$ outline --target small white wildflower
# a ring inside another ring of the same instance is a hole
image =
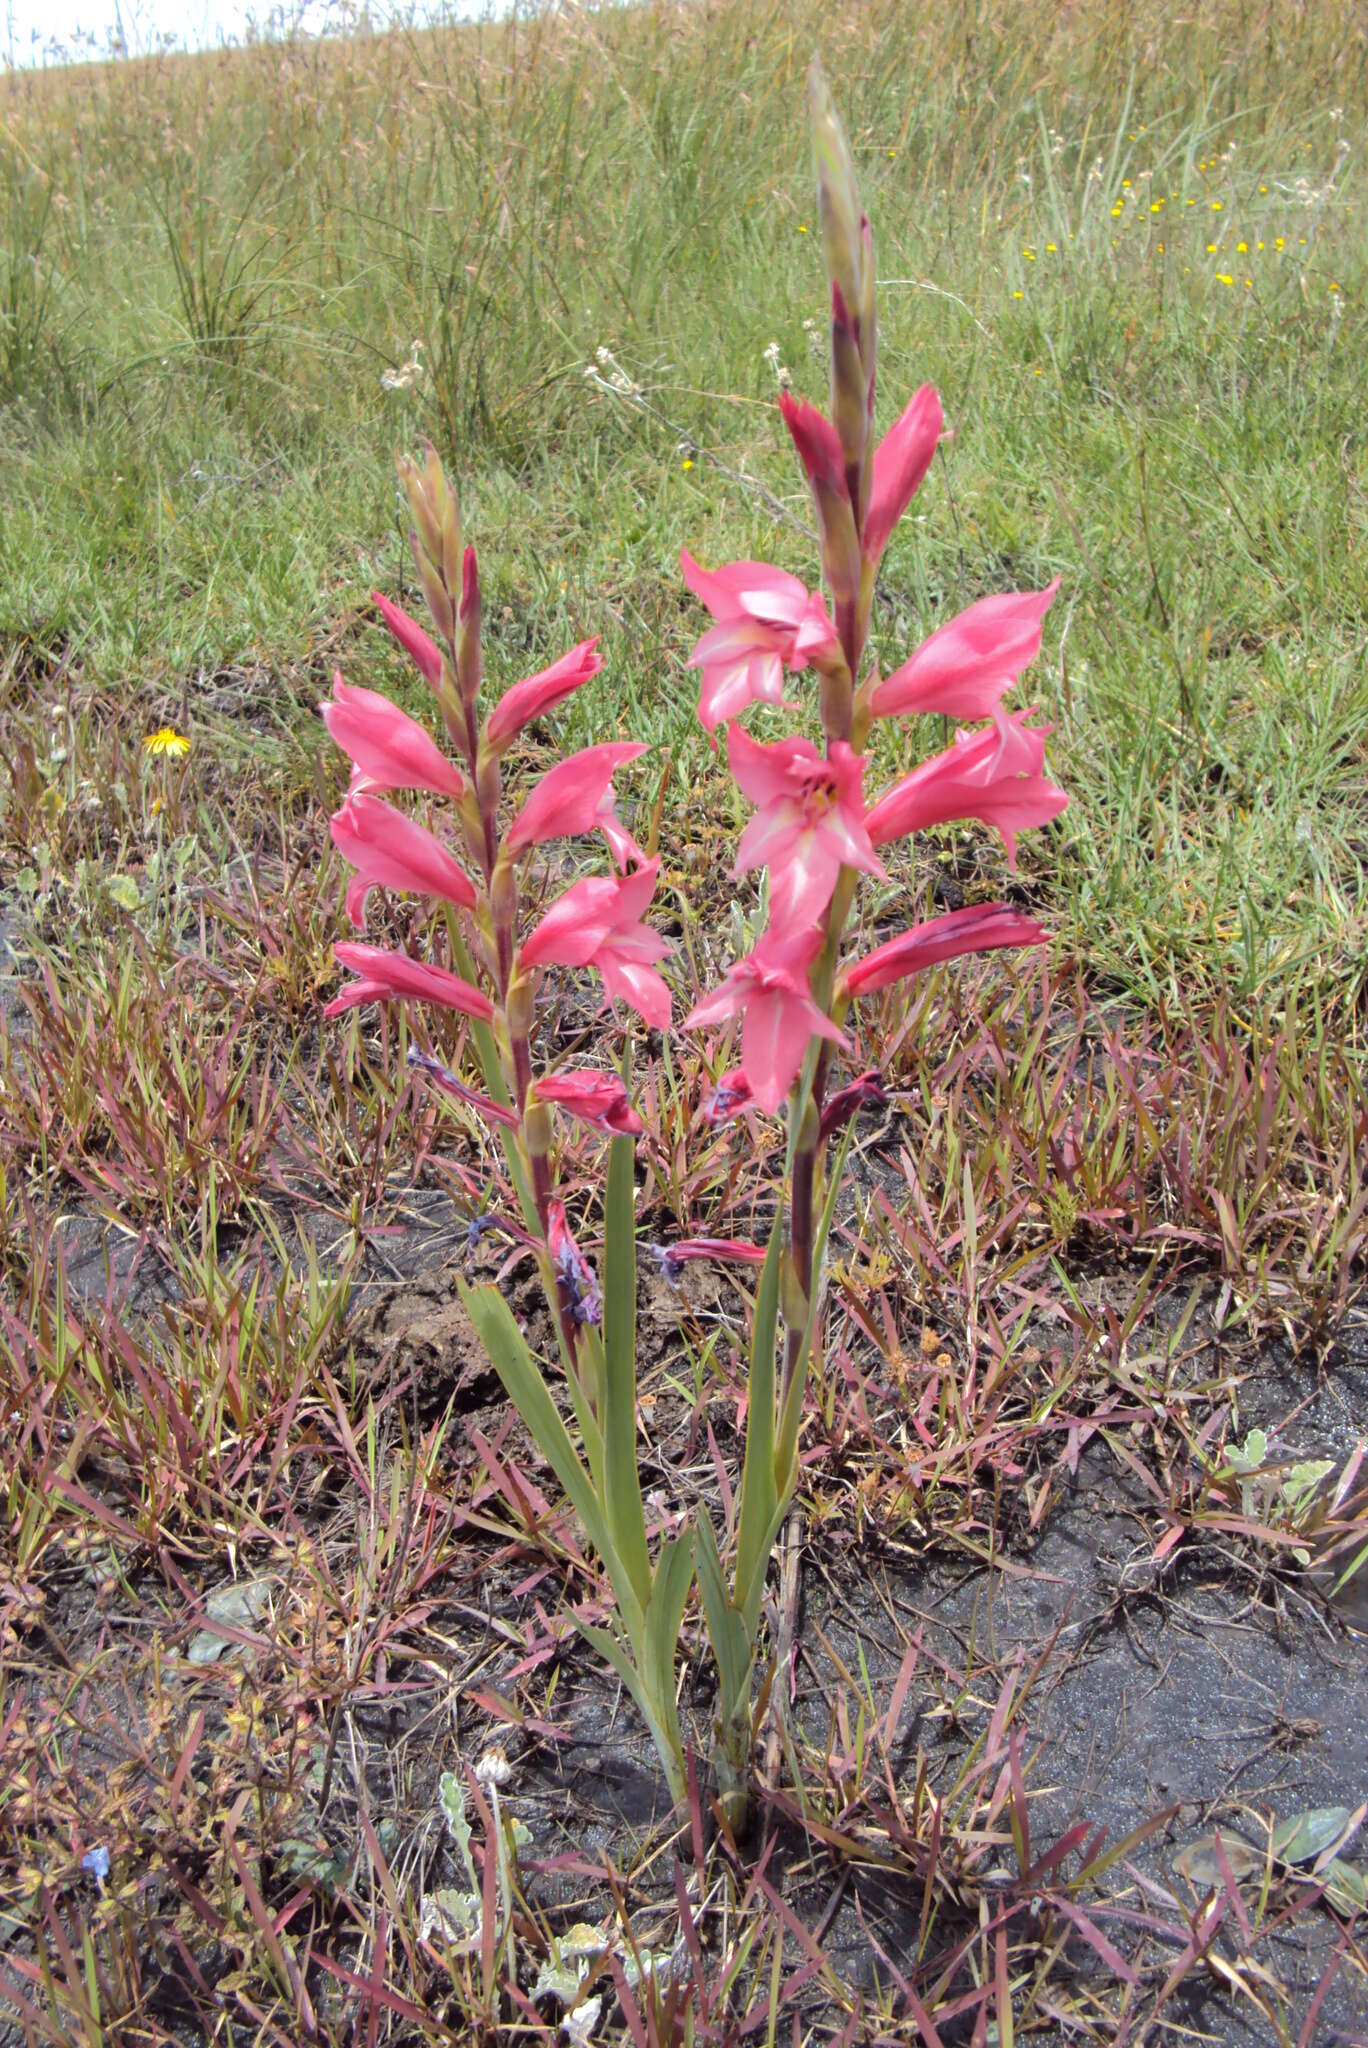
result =
[[[474,1776],[486,1792],[502,1789],[512,1780],[513,1772],[506,1754],[502,1748],[496,1746],[485,1752],[476,1766]]]
[[[763,352],[763,358],[770,366],[780,390],[787,390],[791,388],[792,382],[791,374],[781,359],[780,344],[776,341],[772,341]]]
[[[625,398],[634,403],[641,402],[644,395],[641,386],[633,380],[606,346],[599,346],[595,352],[596,364],[585,366],[584,377],[598,388],[612,395]]]
[[[422,343],[416,339],[412,342],[410,358],[397,370],[382,371],[380,381],[383,388],[390,391],[407,390],[414,388],[423,374]]]

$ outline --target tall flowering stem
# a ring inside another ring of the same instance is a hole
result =
[[[549,968],[595,968],[609,996],[657,1027],[669,1025],[671,996],[656,964],[669,947],[643,923],[660,863],[647,860],[615,813],[612,774],[645,749],[616,741],[571,754],[549,772],[510,822],[503,814],[503,761],[526,728],[590,681],[602,664],[591,639],[485,704],[479,572],[474,548],[464,542],[458,502],[431,447],[419,463],[401,458],[398,471],[411,514],[413,561],[434,632],[377,591],[377,608],[435,697],[448,747],[384,696],[337,680],[323,714],[331,735],[353,764],[350,789],[332,820],[332,841],[354,871],[345,899],[352,922],[362,928],[374,890],[409,891],[440,907],[449,939],[451,966],[365,943],[339,943],[337,960],[353,977],[326,1008],[333,1015],[375,1002],[414,1002],[466,1018],[483,1070],[485,1092],[472,1088],[433,1054],[411,1046],[407,1063],[414,1080],[479,1116],[498,1132],[522,1215],[514,1231],[534,1246],[556,1331],[580,1443],[574,1443],[520,1329],[496,1289],[465,1287],[466,1307],[506,1388],[551,1464],[607,1570],[615,1605],[613,1629],[584,1628],[630,1690],[652,1731],[674,1799],[683,1800],[686,1773],[674,1691],[675,1644],[692,1573],[692,1539],[662,1535],[653,1558],[636,1465],[634,1138],[643,1130],[622,1075],[595,1067],[544,1073],[537,1068],[537,989]],[[554,1119],[559,1114],[609,1136],[603,1285],[577,1241],[557,1184]],[[571,885],[529,931],[523,916],[519,867],[546,839],[602,833],[613,869]],[[376,793],[417,792],[452,806],[455,834],[441,834]]]
[[[876,305],[873,237],[859,197],[851,151],[818,64],[809,80],[818,194],[830,309],[830,414],[784,390],[778,403],[814,499],[825,598],[785,571],[749,561],[706,571],[685,551],[684,576],[718,621],[694,651],[704,679],[699,715],[708,729],[729,718],[728,761],[740,791],[757,806],[740,844],[736,871],[769,868],[771,928],[685,1020],[699,1029],[741,1020],[741,1066],[726,1077],[727,1099],[769,1112],[787,1103],[786,1232],[777,1220],[755,1298],[745,1459],[729,1583],[708,1518],[701,1513],[696,1544],[700,1585],[721,1681],[715,1756],[718,1787],[734,1822],[745,1813],[759,1601],[770,1551],[794,1491],[801,1403],[808,1361],[820,1341],[821,1261],[841,1172],[827,1173],[829,1143],[848,1144],[850,1119],[860,1102],[880,1094],[873,1070],[827,1097],[849,1008],[860,997],[943,959],[995,947],[1040,944],[1046,936],[1034,922],[999,904],[916,925],[862,959],[840,957],[861,873],[884,876],[878,848],[944,818],[975,817],[999,828],[1013,859],[1016,832],[1055,816],[1066,799],[1043,775],[1044,730],[1004,711],[1001,699],[1039,649],[1041,622],[1056,588],[986,600],[939,630],[885,681],[863,674],[878,565],[892,531],[929,470],[943,426],[939,395],[923,385],[882,439],[875,443]],[[866,805],[864,749],[873,719],[929,711],[993,722],[987,732],[968,734]],[[761,744],[738,720],[753,702],[789,710],[784,678],[815,671],[821,748],[804,736]],[[782,1364],[776,1371],[779,1314],[783,1314]]]

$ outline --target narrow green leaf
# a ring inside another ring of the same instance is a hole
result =
[[[568,1385],[595,1495],[603,1500],[603,1445],[601,1429],[582,1381],[582,1367],[587,1360],[598,1388],[603,1388],[605,1371],[602,1342],[594,1325],[586,1325],[578,1332],[581,1370],[568,1374]]]
[[[829,1172],[827,1189],[814,1241],[812,1292],[803,1342],[780,1410],[774,1458],[775,1493],[780,1505],[786,1508],[796,1484],[796,1448],[810,1361],[817,1330],[823,1293],[822,1280],[825,1253],[854,1129],[853,1120],[845,1126],[834,1164]]]
[[[718,1668],[721,1692],[720,1718],[726,1721],[746,1695],[752,1664],[752,1646],[748,1640],[743,1618],[730,1599],[708,1508],[700,1502],[697,1518],[695,1541],[695,1560],[708,1635]]]
[[[618,1136],[611,1141],[606,1194],[603,1311],[604,1394],[602,1412],[603,1444],[603,1504],[610,1531],[644,1608],[651,1598],[651,1576],[636,1449],[636,1230],[634,1200],[634,1148],[631,1136]]]
[[[782,1210],[776,1213],[756,1294],[753,1320],[746,1435],[738,1524],[737,1587],[751,1584],[757,1564],[767,1553],[760,1550],[764,1530],[772,1519],[775,1505],[774,1454],[776,1379],[776,1331],[783,1220]]]
[[[645,1623],[645,1678],[651,1691],[661,1703],[675,1700],[675,1668],[679,1633],[694,1566],[694,1547],[692,1532],[661,1542]]]
[[[751,1578],[743,1584],[738,1566],[736,1601],[741,1610],[747,1640],[754,1646],[758,1633],[760,1613],[769,1562],[790,1505],[789,1497],[776,1502],[769,1522],[761,1532]]]
[[[474,1288],[461,1281],[460,1295],[490,1360],[529,1431],[548,1460],[607,1569],[629,1638],[640,1640],[645,1614],[631,1577],[618,1556],[589,1475],[576,1452],[539,1369],[505,1301],[491,1285]]]

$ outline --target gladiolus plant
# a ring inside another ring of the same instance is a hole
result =
[[[1044,773],[1046,728],[1002,702],[1036,654],[1054,589],[987,597],[940,627],[885,678],[864,665],[876,574],[890,536],[931,466],[943,425],[940,397],[925,385],[876,443],[874,248],[845,137],[818,67],[811,84],[820,212],[831,309],[830,415],[784,391],[779,404],[813,494],[825,591],[767,564],[740,560],[709,571],[683,551],[684,580],[713,617],[692,655],[703,676],[698,715],[710,737],[725,726],[728,768],[754,811],[737,848],[736,874],[767,869],[771,926],[694,1006],[684,1025],[737,1046],[703,1113],[713,1125],[756,1112],[788,1119],[783,1193],[767,1246],[703,1237],[654,1248],[670,1283],[696,1258],[756,1267],[744,1459],[733,1524],[719,1532],[701,1505],[691,1526],[652,1541],[637,1471],[635,1138],[642,1132],[625,1071],[537,1069],[537,990],[552,969],[595,969],[608,999],[664,1030],[672,1020],[666,943],[647,922],[659,870],[616,816],[612,777],[644,749],[614,740],[575,753],[542,776],[507,823],[502,808],[502,759],[523,730],[592,678],[601,664],[590,640],[483,706],[479,574],[436,455],[399,467],[413,517],[412,552],[437,637],[377,596],[386,623],[433,691],[450,751],[383,697],[337,680],[323,717],[355,770],[331,829],[354,873],[346,908],[359,927],[373,888],[411,890],[443,906],[449,966],[355,942],[335,949],[352,975],[328,1013],[379,1000],[428,1002],[466,1017],[484,1075],[483,1093],[416,1048],[409,1067],[496,1127],[551,1308],[576,1440],[506,1303],[493,1287],[463,1287],[465,1303],[505,1387],[564,1489],[604,1567],[616,1604],[611,1628],[583,1626],[644,1714],[677,1804],[688,1782],[676,1698],[677,1639],[694,1576],[718,1682],[711,1762],[722,1813],[739,1827],[748,1802],[762,1598],[770,1556],[793,1498],[807,1366],[820,1339],[822,1261],[855,1111],[884,1097],[877,1069],[836,1079],[851,1004],[944,960],[1045,940],[1036,921],[998,902],[923,920],[867,950],[843,948],[861,875],[887,879],[880,851],[928,826],[970,818],[997,829],[1014,864],[1017,834],[1056,817],[1067,800]],[[559,1114],[608,1136],[602,1278],[578,1245],[556,1184],[553,1118]],[[870,797],[865,749],[874,721],[932,713],[981,723]],[[521,864],[549,837],[603,835],[610,868],[573,882],[530,927],[522,914]],[[451,843],[378,795],[409,790],[453,804]],[[811,731],[761,739],[740,722],[750,710],[807,716]]]

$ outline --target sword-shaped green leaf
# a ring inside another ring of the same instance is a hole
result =
[[[732,1602],[726,1583],[708,1507],[700,1502],[695,1537],[695,1559],[708,1634],[717,1664],[721,1691],[720,1718],[726,1721],[746,1695],[752,1664],[752,1649],[741,1613]]]
[[[606,1198],[603,1306],[604,1399],[601,1419],[603,1435],[603,1504],[608,1527],[644,1609],[651,1598],[651,1577],[636,1449],[636,1231],[634,1201],[634,1148],[631,1136],[615,1136],[610,1145]]]
[[[776,1502],[774,1463],[777,1310],[783,1225],[781,1211],[776,1214],[756,1294],[753,1319],[745,1449],[740,1500],[736,1578],[739,1606],[745,1603],[739,1589],[750,1586],[758,1568],[762,1575],[769,1548],[765,1533],[773,1519]]]
[[[590,1477],[575,1450],[538,1367],[506,1303],[493,1286],[473,1288],[462,1281],[460,1294],[489,1358],[540,1450],[547,1458],[609,1574],[626,1631],[632,1640],[640,1640],[645,1615],[632,1578],[618,1555]]]

